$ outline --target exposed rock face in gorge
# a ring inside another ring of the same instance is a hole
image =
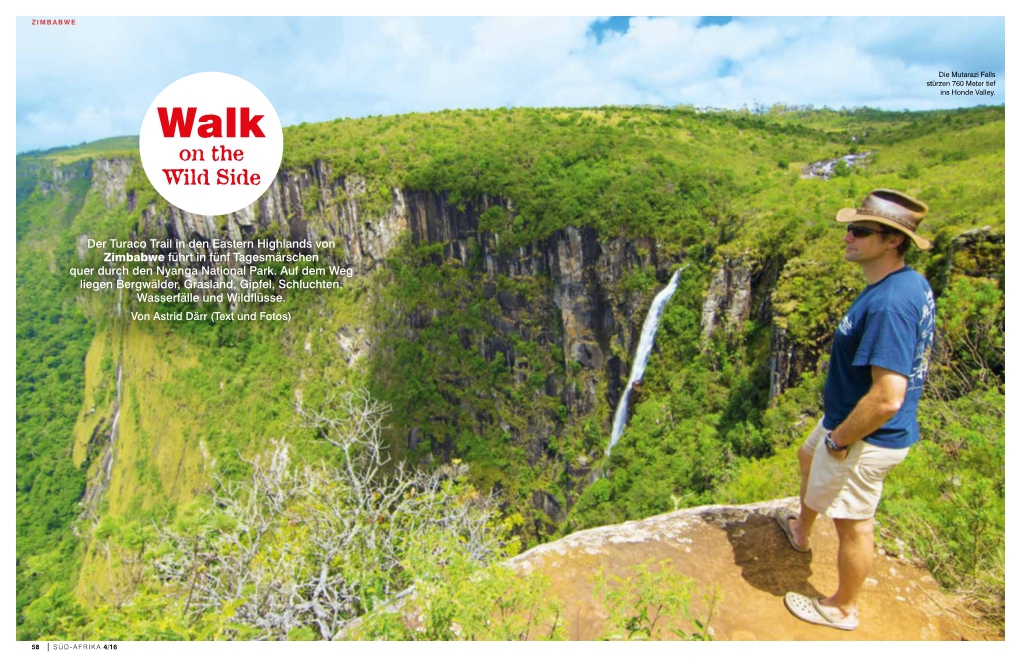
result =
[[[132,165],[129,161],[121,159],[108,159],[98,158],[92,161],[92,188],[101,191],[108,208],[126,202],[126,186],[128,178],[132,171]]]
[[[622,292],[618,282],[630,269],[654,270],[659,281],[669,280],[668,265],[651,240],[602,239],[592,227],[568,227],[527,245],[510,247],[495,233],[480,228],[481,216],[496,207],[512,218],[514,202],[491,195],[453,205],[445,192],[391,189],[387,206],[370,205],[365,180],[356,176],[337,176],[328,164],[318,162],[307,168],[281,171],[264,195],[249,207],[221,217],[198,216],[158,201],[143,204],[135,237],[184,241],[178,253],[217,253],[227,258],[214,264],[240,268],[240,262],[229,256],[238,249],[189,248],[190,240],[245,240],[259,238],[335,242],[336,249],[313,250],[325,261],[352,267],[359,277],[386,265],[387,255],[406,237],[415,244],[442,244],[442,260],[472,267],[483,278],[485,298],[495,300],[499,313],[489,318],[494,334],[480,340],[462,336],[462,343],[477,342],[487,362],[502,354],[511,370],[511,379],[519,383],[515,339],[561,348],[564,364],[581,367],[570,381],[550,374],[544,384],[543,395],[559,400],[571,421],[580,421],[593,414],[603,401],[610,413],[618,400],[649,301]],[[128,183],[137,161],[112,159],[97,161],[92,168],[92,187],[102,193],[108,208],[124,202],[132,212],[141,204]],[[515,443],[525,447],[530,463],[549,462],[548,444],[558,425],[550,416],[539,413],[509,432]],[[364,328],[337,331],[334,345],[339,360],[352,365],[367,354]],[[563,518],[573,499],[538,491],[531,496],[535,506],[555,523]],[[502,278],[526,280],[539,285],[539,294],[527,300],[499,283]],[[409,311],[408,329],[423,329],[434,312]],[[453,440],[432,440],[445,461],[455,452]],[[239,292],[241,275],[202,277],[221,284],[230,280]],[[579,480],[588,470],[567,466],[564,472]],[[80,255],[86,250],[88,235],[77,238]],[[408,438],[410,446],[419,446],[421,433]],[[180,264],[201,267],[208,262]]]
[[[794,354],[795,345],[789,340],[789,336],[785,329],[774,328],[769,362],[770,385],[769,390],[769,402],[774,401],[791,383],[793,376],[798,373],[794,370],[795,362]]]
[[[584,421],[603,405],[610,414],[620,396],[650,298],[629,296],[619,283],[630,270],[652,270],[660,284],[670,278],[669,265],[678,256],[661,256],[652,239],[601,238],[593,227],[568,227],[527,245],[510,247],[480,222],[484,214],[496,208],[512,219],[514,202],[494,195],[452,204],[447,193],[392,188],[387,205],[370,204],[367,183],[358,176],[337,176],[329,165],[320,161],[306,168],[281,170],[264,196],[246,208],[222,217],[197,216],[157,200],[142,207],[136,237],[181,240],[180,253],[213,253],[212,249],[187,247],[189,240],[243,240],[260,238],[335,242],[336,249],[316,251],[323,260],[354,268],[356,275],[366,275],[385,265],[388,256],[405,237],[415,244],[442,244],[442,260],[472,267],[484,281],[483,295],[497,304],[499,313],[489,317],[493,333],[481,339],[461,338],[464,343],[476,342],[487,362],[503,356],[517,385],[525,378],[519,373],[515,339],[561,348],[564,364],[581,367],[571,380],[549,374],[543,395],[559,400],[571,421]],[[780,270],[774,265],[758,265],[746,256],[724,258],[713,274],[701,313],[703,344],[718,332],[738,337],[749,320],[771,323],[771,294]],[[139,164],[129,159],[95,159],[86,174],[109,208],[124,203],[131,212],[140,204],[128,181]],[[557,422],[539,413],[507,431],[532,464],[556,462],[548,453],[549,440],[557,433]],[[337,330],[333,344],[338,360],[352,366],[370,354],[371,336],[361,326]],[[782,330],[775,330],[770,370],[773,398],[790,384],[793,349],[783,345]],[[537,489],[530,501],[553,522],[561,522],[576,499],[569,489],[564,496]],[[500,285],[499,278],[527,279],[540,284],[541,295],[527,299]],[[584,482],[589,469],[585,458],[580,466],[564,465],[568,487]],[[432,441],[440,459],[447,461],[456,454],[455,443],[448,435]],[[410,311],[408,329],[424,329],[434,312]],[[418,447],[428,438],[410,429],[405,433],[409,449]],[[240,275],[208,276],[206,280],[231,281],[240,292]],[[302,332],[305,350],[311,352],[310,329]],[[78,237],[79,255],[84,254],[88,236]],[[215,264],[238,268],[241,263],[231,258]],[[237,249],[220,249],[218,253],[227,257]]]
[[[753,320],[767,325],[772,323],[772,305],[771,296],[782,268],[778,262],[755,265],[748,257],[725,258],[715,270],[703,304],[701,322],[701,350],[706,351],[713,336],[722,332],[730,339],[743,333],[745,323]],[[808,367],[808,361],[791,340],[784,329],[773,326],[768,364],[769,383],[769,403],[791,386],[794,379],[800,372]]]
[[[601,569],[604,576],[628,577],[642,563],[671,560],[673,572],[691,578],[701,593],[717,588],[721,596],[711,620],[712,637],[721,640],[955,640],[976,635],[958,615],[959,603],[941,594],[936,581],[925,571],[905,560],[879,552],[861,597],[859,630],[848,632],[807,624],[790,615],[782,601],[787,590],[817,596],[833,592],[837,584],[836,568],[837,536],[830,520],[820,517],[812,538],[812,553],[796,553],[767,512],[774,507],[795,505],[795,499],[738,506],[706,506],[669,513],[643,520],[578,532],[557,541],[535,547],[507,563],[524,574],[539,573],[551,580],[550,594],[563,602],[570,640],[598,638],[603,632],[608,613],[593,597],[593,577]],[[691,604],[695,618],[705,609],[704,599]]]
[[[715,271],[702,310],[702,329],[703,343],[707,343],[720,323],[724,323],[726,333],[732,333],[739,330],[747,319],[751,309],[751,267],[743,260],[725,259],[724,264]]]
[[[153,204],[142,212],[143,224],[138,236],[187,240],[196,239],[249,239],[258,234],[293,240],[332,240],[344,248],[342,261],[362,275],[385,263],[385,257],[405,231],[415,243],[443,243],[444,258],[466,264],[473,259],[480,260],[487,276],[547,277],[552,281],[551,296],[561,315],[564,356],[588,369],[600,371],[606,367],[610,338],[617,337],[626,348],[640,325],[638,304],[614,296],[614,285],[629,267],[659,266],[652,241],[601,240],[593,229],[570,227],[534,244],[501,251],[498,234],[479,230],[479,216],[494,206],[512,212],[512,201],[485,196],[460,208],[450,204],[445,193],[393,189],[391,206],[379,217],[366,212],[361,202],[366,183],[358,177],[335,177],[328,166],[319,162],[313,169],[280,172],[266,194],[253,204],[218,221],[213,217],[195,215],[168,205],[164,211]],[[517,303],[511,295],[501,294],[496,298],[506,317],[513,319]],[[594,397],[594,390],[582,397],[587,401]],[[240,277],[211,277],[221,281]],[[233,260],[221,264],[237,266]]]

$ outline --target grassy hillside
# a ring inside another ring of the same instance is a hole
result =
[[[112,158],[137,154],[138,148],[138,136],[122,136],[108,138],[80,144],[76,146],[51,148],[47,150],[34,150],[18,156],[25,158],[38,158],[59,166],[73,163],[82,160],[97,158]]]

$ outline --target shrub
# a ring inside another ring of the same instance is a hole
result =
[[[595,576],[595,596],[603,602],[609,614],[602,640],[656,640],[668,634],[683,640],[712,640],[710,622],[720,597],[715,589],[700,596],[707,605],[703,616],[693,617],[691,611],[692,597],[697,593],[692,580],[676,573],[671,567],[671,560],[662,560],[657,571],[650,571],[648,562],[632,568],[629,576],[624,579],[615,576],[605,577],[601,568]]]

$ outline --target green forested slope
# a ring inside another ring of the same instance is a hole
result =
[[[48,589],[54,580],[64,581],[64,590],[80,563],[80,546],[71,533],[71,524],[76,514],[75,506],[84,491],[85,471],[72,463],[73,428],[81,406],[84,381],[83,361],[94,329],[75,302],[75,286],[53,266],[69,259],[73,244],[69,237],[69,226],[81,208],[89,184],[82,169],[74,170],[68,187],[44,196],[30,194],[37,186],[50,184],[47,171],[18,167],[17,230],[18,237],[16,317],[17,325],[17,614],[30,601]]]

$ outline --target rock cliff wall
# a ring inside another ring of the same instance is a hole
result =
[[[442,244],[442,260],[471,266],[485,284],[484,295],[495,302],[499,312],[489,317],[494,334],[480,340],[464,335],[462,342],[476,342],[488,362],[503,354],[511,370],[511,379],[520,382],[514,339],[537,343],[539,348],[561,347],[564,367],[579,366],[568,381],[551,374],[545,381],[543,396],[559,399],[570,422],[582,422],[599,410],[611,414],[622,389],[652,292],[636,296],[621,291],[620,279],[631,270],[654,271],[660,283],[668,280],[672,257],[660,256],[652,240],[603,239],[590,227],[568,227],[527,245],[509,247],[498,233],[480,228],[483,215],[497,207],[507,219],[514,215],[513,201],[490,195],[453,205],[447,192],[395,188],[386,193],[387,205],[379,205],[379,192],[370,193],[363,178],[338,175],[322,161],[306,168],[281,170],[267,192],[251,205],[232,214],[216,217],[194,215],[159,200],[143,203],[131,180],[140,164],[126,159],[96,159],[91,165],[91,185],[110,209],[122,205],[138,216],[135,237],[184,241],[176,253],[214,253],[214,249],[187,247],[189,240],[236,240],[260,238],[335,242],[336,249],[318,251],[321,260],[353,268],[357,276],[366,276],[386,265],[388,255],[407,237],[415,244]],[[514,443],[525,448],[530,463],[560,464],[548,446],[560,423],[549,413],[537,413],[509,432]],[[350,364],[368,355],[371,340],[362,328],[336,338],[337,359]],[[537,491],[532,496],[533,505],[555,523],[564,517],[573,497]],[[541,293],[528,299],[500,285],[502,279],[537,284]],[[434,312],[409,311],[407,325],[409,331],[427,325]],[[216,265],[239,267],[241,263],[230,256],[237,249],[222,249]],[[575,468],[568,461],[563,473],[580,482],[588,470],[583,463]],[[431,440],[445,458],[456,452],[451,439]],[[241,276],[209,276],[202,279],[222,283],[231,279],[239,292]],[[409,448],[425,441],[415,428],[408,433]],[[87,244],[88,234],[77,237],[80,254]]]
[[[714,272],[710,286],[705,298],[702,311],[702,329],[703,345],[710,339],[720,322],[724,322],[725,331],[730,334],[740,331],[743,323],[748,319],[751,310],[752,282],[752,268],[746,261],[738,259],[726,259]]]
[[[197,216],[168,205],[163,209],[152,203],[143,211],[138,236],[182,240],[218,238],[236,240],[269,235],[289,240],[333,241],[342,248],[342,255],[332,257],[364,275],[382,265],[403,234],[408,234],[414,243],[443,243],[443,258],[464,264],[479,259],[487,277],[547,277],[562,326],[562,344],[565,358],[594,371],[605,371],[612,338],[629,350],[636,341],[647,302],[629,300],[618,295],[617,281],[628,269],[654,267],[661,280],[668,280],[667,265],[649,240],[602,240],[594,229],[570,227],[529,245],[504,250],[497,233],[479,230],[479,218],[494,206],[513,214],[512,201],[486,196],[459,206],[451,204],[445,192],[392,189],[390,206],[381,214],[366,211],[366,184],[361,177],[335,175],[327,164],[319,163],[302,170],[280,172],[267,192],[251,206],[222,217]],[[119,183],[105,177],[101,184],[115,199],[127,180],[124,163],[101,162],[100,172],[120,175]],[[497,298],[504,318],[513,319],[517,303],[512,297]],[[240,277],[212,277],[221,281],[233,278],[237,287]],[[232,259],[217,264],[238,266]]]

